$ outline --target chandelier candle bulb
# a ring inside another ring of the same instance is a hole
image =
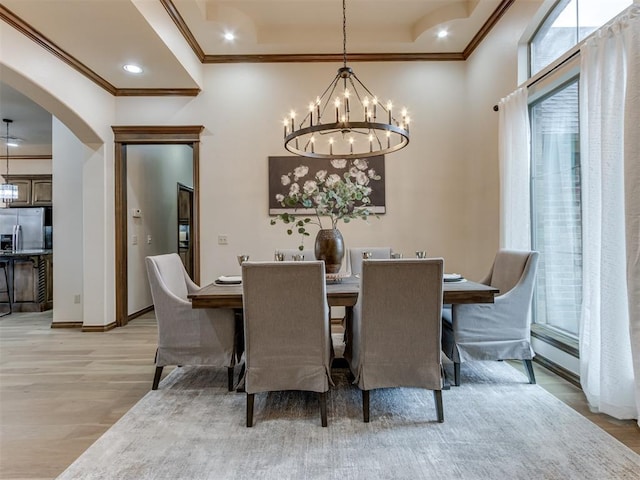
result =
[[[313,119],[314,105],[315,104],[311,103],[309,105],[309,118],[310,126],[313,126]]]

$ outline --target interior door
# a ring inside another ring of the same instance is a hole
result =
[[[193,189],[178,182],[177,200],[178,210],[178,220],[177,224],[178,232],[178,253],[190,277],[193,277],[193,260],[192,233],[193,197]]]

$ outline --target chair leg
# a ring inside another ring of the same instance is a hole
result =
[[[228,373],[228,391],[230,392],[234,390],[234,366],[229,366],[231,367],[227,367]]]
[[[327,409],[326,392],[320,392],[319,395],[320,404],[321,420],[322,427],[327,427]]]
[[[440,390],[434,390],[434,398],[436,406],[437,416],[439,424],[444,422],[443,400],[442,402],[442,391]]]
[[[454,385],[456,386],[460,386],[460,363],[454,362]]]
[[[528,375],[530,384],[536,384],[535,376],[532,363],[532,360],[523,360],[523,363]]]
[[[253,417],[254,399],[254,395],[256,394],[251,394],[247,393],[246,414],[246,425],[248,428],[253,426]]]
[[[370,413],[369,409],[370,403],[370,391],[368,390],[362,390],[362,398],[363,416],[363,420],[365,423],[369,423],[370,417]]]
[[[152,386],[152,390],[157,390],[162,373],[163,369],[163,366],[156,366],[156,368]]]

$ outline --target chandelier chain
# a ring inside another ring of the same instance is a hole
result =
[[[343,62],[345,69],[347,65],[347,60],[346,39],[346,0],[343,0]]]
[[[5,119],[6,125],[6,137],[5,141],[6,145],[6,174],[8,177],[9,171],[9,125],[10,121],[6,120]],[[5,179],[5,183],[8,183],[8,180]]]

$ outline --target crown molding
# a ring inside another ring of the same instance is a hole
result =
[[[253,54],[251,55],[206,55],[202,63],[209,64],[248,63],[308,63],[331,62],[343,62],[343,54]],[[348,54],[348,60],[354,62],[387,62],[410,61],[460,61],[465,59],[462,53],[453,53],[362,53]]]

